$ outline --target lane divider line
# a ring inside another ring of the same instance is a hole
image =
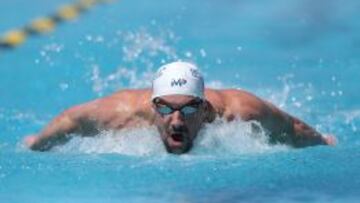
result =
[[[12,49],[17,47],[26,42],[29,37],[35,35],[43,35],[53,31],[58,24],[76,19],[83,12],[87,11],[93,7],[98,4],[106,3],[110,3],[116,0],[79,0],[73,4],[64,5],[57,9],[57,10],[54,14],[47,16],[38,18],[33,20],[28,24],[19,29],[10,30],[3,35],[0,35],[0,49]]]

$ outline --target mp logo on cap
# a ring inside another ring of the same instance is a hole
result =
[[[182,79],[176,79],[178,80],[173,79],[171,82],[171,86],[173,87],[174,86],[180,86],[180,87],[186,84],[187,82],[187,80],[185,79],[180,78]]]

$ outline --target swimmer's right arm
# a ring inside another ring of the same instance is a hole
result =
[[[80,105],[69,109],[65,111],[54,119],[38,134],[29,136],[24,139],[25,144],[29,149],[39,151],[46,151],[57,145],[60,145],[64,143],[69,140],[69,134],[74,133],[81,128],[81,118],[83,114],[84,110],[84,106]]]

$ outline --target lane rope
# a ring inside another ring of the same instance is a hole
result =
[[[50,15],[38,18],[33,20],[29,23],[21,28],[17,29],[11,30],[0,36],[0,49],[12,49],[17,47],[21,45],[26,42],[29,37],[36,35],[44,35],[53,31],[54,31],[57,25],[67,21],[71,21],[79,17],[80,14],[87,11],[93,7],[98,4],[109,3],[113,2],[115,0],[80,0],[73,4],[64,5],[58,8],[55,13]]]

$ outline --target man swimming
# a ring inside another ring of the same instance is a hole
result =
[[[70,138],[70,134],[85,136],[93,136],[104,130],[113,130],[155,125],[168,152],[178,154],[186,153],[193,147],[193,143],[199,131],[205,123],[211,123],[217,116],[230,122],[237,119],[245,121],[257,120],[268,133],[271,143],[284,143],[296,147],[303,147],[317,145],[335,145],[335,138],[331,136],[324,136],[302,121],[282,111],[270,103],[261,99],[246,91],[233,89],[218,90],[212,89],[205,89],[203,77],[194,64],[183,62],[174,62],[162,66],[157,72],[152,85],[152,89],[124,90],[117,92],[112,95],[70,108],[57,117],[37,135],[27,136],[24,143],[32,150],[46,151],[57,145],[65,143]]]

